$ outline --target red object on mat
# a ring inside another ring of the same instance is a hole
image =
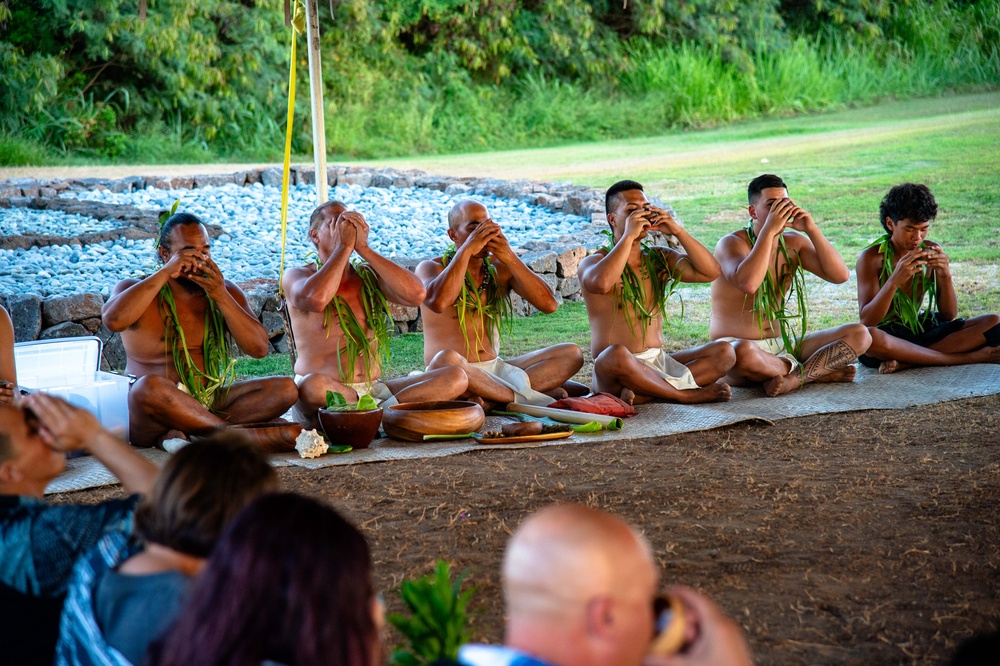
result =
[[[636,412],[632,405],[609,393],[601,392],[588,397],[570,397],[559,400],[548,405],[551,408],[565,409],[582,412],[620,417],[627,417],[634,416]]]

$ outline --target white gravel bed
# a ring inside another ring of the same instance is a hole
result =
[[[119,222],[112,220],[98,220],[92,217],[58,211],[48,211],[25,208],[11,208],[9,209],[0,209],[0,236],[6,236],[36,234],[56,234],[71,236],[86,233],[106,231],[121,226]]]
[[[231,185],[195,189],[163,190],[153,188],[131,193],[100,191],[64,193],[60,196],[117,204],[127,204],[150,210],[167,209],[179,198],[180,209],[198,215],[203,221],[220,225],[226,232],[213,242],[213,256],[226,276],[236,282],[258,277],[278,278],[280,255],[280,189],[257,184],[246,187]],[[41,296],[64,295],[86,291],[99,291],[106,296],[117,280],[145,275],[156,267],[152,240],[121,240],[82,247],[57,246],[0,251],[0,293],[35,293]],[[449,243],[446,233],[448,209],[466,196],[451,196],[435,190],[419,188],[365,188],[347,185],[330,188],[329,198],[343,200],[350,208],[361,212],[371,224],[370,243],[375,250],[390,258],[417,258],[439,255]],[[490,197],[476,197],[486,205],[515,248],[529,241],[551,241],[576,232],[590,220],[561,214],[524,202]],[[302,185],[291,188],[289,206],[286,266],[302,263],[312,246],[307,237],[308,219],[315,205],[315,186]],[[71,236],[83,232],[86,221],[61,212],[0,209],[0,229],[19,228],[23,234],[30,217],[33,233]],[[99,223],[98,231],[120,226],[111,220]]]

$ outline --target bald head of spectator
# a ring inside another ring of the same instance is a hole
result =
[[[509,647],[531,654],[557,666],[597,664],[637,665],[642,663],[654,633],[652,602],[658,590],[658,576],[649,543],[628,524],[610,514],[578,505],[554,505],[530,516],[519,528],[508,545],[503,566],[503,579],[508,617],[506,643]]]

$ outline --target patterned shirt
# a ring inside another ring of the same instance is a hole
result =
[[[0,616],[6,619],[0,623],[0,651],[5,663],[51,663],[58,627],[59,616],[71,571],[77,559],[94,546],[101,537],[112,532],[131,532],[134,512],[139,497],[135,496],[122,500],[111,500],[95,505],[49,505],[39,498],[24,496],[0,496]]]

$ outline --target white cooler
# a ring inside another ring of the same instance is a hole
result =
[[[128,395],[130,378],[100,370],[102,341],[94,336],[77,337],[17,343],[14,349],[18,386],[28,392],[41,391],[60,396],[75,406],[86,409],[96,415],[104,427],[126,438],[128,433]]]

